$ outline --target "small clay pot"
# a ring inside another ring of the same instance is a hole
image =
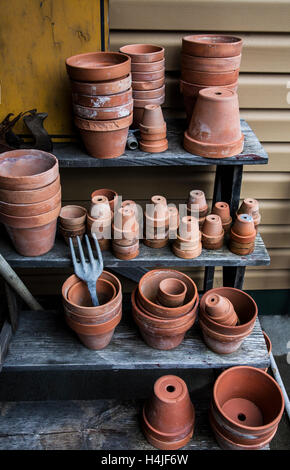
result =
[[[35,216],[46,213],[53,210],[61,204],[61,189],[59,189],[58,193],[47,200],[38,203],[26,204],[12,204],[0,201],[0,209],[1,213],[13,216],[20,217],[26,217]]]
[[[144,90],[146,91],[138,90],[133,89],[133,98],[137,100],[150,100],[156,98],[160,98],[160,97],[165,95],[165,85],[164,85],[159,88],[151,90]]]
[[[204,248],[209,249],[218,249],[222,247],[224,238],[224,232],[221,219],[218,215],[213,214],[206,216],[202,229],[202,243]]]
[[[105,218],[111,217],[111,210],[109,202],[107,197],[105,196],[100,195],[96,195],[91,199],[90,210],[89,208],[89,213],[91,217],[96,219],[101,218]]]
[[[221,87],[226,85],[230,85],[238,80],[239,73],[239,69],[227,72],[216,72],[218,73],[208,72],[194,71],[190,69],[182,68],[181,76],[182,80],[193,84],[202,85],[206,87]]]
[[[160,153],[166,151],[168,148],[168,140],[166,139],[161,139],[163,140],[155,141],[149,141],[151,142],[145,141],[139,141],[139,145],[140,149],[144,152],[151,153]]]
[[[220,324],[230,326],[234,326],[238,324],[239,320],[235,311],[232,304],[229,299],[218,294],[210,294],[205,299],[205,310],[206,314],[216,322]]]
[[[190,69],[194,71],[209,72],[215,73],[218,72],[228,72],[240,69],[241,58],[241,54],[237,56],[231,57],[218,58],[206,57],[199,57],[186,54],[182,54],[182,58],[181,65],[182,68]]]
[[[144,245],[145,245],[151,248],[158,249],[167,246],[169,239],[168,235],[166,233],[163,238],[144,238],[143,241]]]
[[[165,78],[164,76],[161,78],[156,80],[146,81],[132,81],[132,86],[133,90],[142,91],[147,91],[159,89],[164,86],[165,82]]]
[[[246,255],[252,253],[255,245],[256,231],[253,219],[251,215],[245,214],[239,214],[236,219],[233,226],[230,231],[230,244],[229,246],[230,250],[236,254],[242,255],[244,254]]]
[[[127,55],[116,52],[91,52],[72,56],[66,59],[66,66],[68,74],[72,80],[87,82],[97,82],[116,79],[117,78],[123,78],[130,73],[131,63],[131,59]]]
[[[187,203],[187,207],[192,213],[196,212],[196,208],[197,210],[197,216],[200,217],[204,217],[207,215],[208,211],[208,206],[204,192],[200,190],[194,190],[190,191]],[[192,207],[192,205],[198,206],[196,207]]]
[[[199,242],[196,248],[182,248],[184,249],[179,248],[175,241],[172,246],[172,250],[175,255],[180,258],[185,259],[193,259],[199,256],[201,256],[200,255],[202,251],[202,246],[201,242]]]
[[[142,127],[153,128],[151,127],[160,129],[163,128],[165,122],[164,119],[161,107],[157,105],[151,104],[150,105],[146,105],[144,108],[144,112],[142,122]]]
[[[158,80],[163,78],[165,74],[165,68],[162,68],[161,70],[150,72],[132,72],[132,82],[134,83],[135,81],[139,82],[148,81],[153,81]]]
[[[144,405],[142,417],[142,425],[143,431],[148,442],[158,449],[165,450],[176,450],[184,446],[193,436],[195,420],[195,410],[190,398],[186,384],[181,378],[173,375],[167,375],[159,378],[154,385],[154,392],[151,398]]]
[[[252,216],[253,218],[256,229],[259,224],[260,224],[261,220],[261,216],[259,210],[259,202],[255,199],[251,198],[248,198],[244,199],[237,212],[237,214],[248,214]]]
[[[203,34],[201,35],[191,35],[183,37],[182,42],[182,52],[193,56],[204,57],[230,57],[239,56],[241,53],[243,44],[243,40],[241,38],[227,35],[209,34]]]
[[[112,212],[109,216],[105,217],[100,217],[96,219],[91,217],[88,213],[87,216],[87,231],[88,235],[92,237],[92,233],[93,235],[94,233],[98,240],[101,239],[105,239],[110,240],[111,238],[111,227],[113,215]]]
[[[81,242],[86,231],[86,226],[84,225],[73,229],[65,229],[61,226],[59,226],[59,228],[60,232],[64,239],[67,245],[70,246],[70,237],[72,240],[73,246],[78,247],[77,236]]]
[[[84,107],[101,108],[105,107],[106,108],[120,107],[121,106],[128,105],[132,100],[132,88],[121,93],[109,95],[88,95],[76,93],[72,94],[73,103],[80,106]]]
[[[144,63],[138,62],[132,62],[131,65],[131,69],[132,73],[135,72],[153,72],[157,71],[164,70],[165,66],[165,60],[164,58],[160,60],[159,61],[146,63],[145,61]]]
[[[71,80],[71,85],[72,93],[82,94],[83,95],[98,96],[118,94],[126,91],[130,89],[132,84],[131,75],[130,73],[125,77],[116,79],[103,82],[79,82]]]
[[[102,107],[88,107],[80,106],[76,104],[73,104],[73,107],[75,115],[83,119],[102,121],[118,119],[126,117],[130,115],[133,111],[133,98],[128,103],[118,106],[110,108]]]
[[[132,245],[126,246],[122,246],[118,244],[113,240],[112,243],[112,250],[115,257],[122,260],[128,260],[133,259],[139,255],[139,240],[137,239]]]
[[[144,135],[151,135],[158,134],[166,132],[167,128],[165,121],[164,124],[160,127],[154,127],[144,126],[141,122],[139,125],[140,133],[142,133]]]
[[[68,205],[62,207],[59,216],[60,222],[63,228],[66,229],[72,229],[75,227],[81,226],[85,224],[87,215],[87,211],[84,207],[75,205]]]
[[[147,63],[158,62],[164,58],[164,49],[163,47],[147,44],[133,44],[131,45],[125,45],[120,48],[120,52],[127,55],[131,57],[132,63]]]
[[[163,279],[161,282],[160,281],[157,297],[158,302],[162,305],[168,307],[178,307],[184,303],[185,298],[187,290],[187,287],[184,282],[178,279],[172,278]]]
[[[111,189],[110,189],[104,188],[106,189],[100,189],[93,191],[90,197],[92,201],[96,196],[104,196],[108,199],[111,211],[114,212],[116,206],[118,201],[118,197],[119,197],[117,192]]]
[[[59,168],[57,158],[51,154],[40,150],[28,149],[21,149],[2,153],[0,156],[0,186],[2,189],[6,189],[14,191],[31,190],[42,188],[54,182],[59,177]]]
[[[221,219],[223,228],[225,233],[229,232],[232,223],[232,219],[230,215],[230,210],[229,205],[225,202],[216,202],[213,207],[212,210],[212,214],[218,215]]]
[[[189,127],[184,136],[184,148],[191,153],[210,158],[223,158],[239,154],[243,148],[244,137],[241,132],[240,125],[239,106],[237,94],[229,89],[223,88],[213,87],[211,88],[206,88],[200,91],[195,105]]]
[[[252,254],[255,248],[255,242],[249,243],[248,244],[242,243],[238,243],[233,240],[234,239],[230,239],[229,246],[229,250],[235,254],[241,256],[247,255]]]
[[[48,185],[41,188],[30,190],[12,190],[4,189],[0,188],[0,200],[6,203],[13,204],[30,204],[39,203],[47,200],[53,197],[59,192],[60,188],[60,177],[58,176],[55,181],[54,181]]]

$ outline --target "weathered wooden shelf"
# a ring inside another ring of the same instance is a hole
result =
[[[126,261],[117,259],[110,251],[103,252],[104,266],[109,268],[120,267],[130,267],[134,268],[139,267],[170,266],[182,267],[189,266],[247,266],[268,265],[270,262],[270,258],[260,234],[256,236],[255,249],[252,254],[245,256],[238,256],[231,252],[225,245],[219,250],[207,250],[203,249],[202,253],[198,258],[186,260],[176,257],[168,246],[161,249],[154,249],[146,246],[140,241],[140,252],[139,256],[131,260]],[[54,247],[50,252],[42,256],[36,257],[24,257],[18,254],[14,249],[8,237],[5,233],[1,233],[0,242],[0,252],[11,265],[12,267],[43,268],[55,267],[56,268],[71,267],[72,265],[69,247],[65,243],[60,237],[57,237]]]
[[[210,159],[191,154],[184,150],[182,145],[183,133],[186,126],[185,121],[181,119],[167,119],[168,139],[169,147],[167,151],[157,154],[152,154],[141,151],[138,149],[133,151],[127,150],[122,156],[112,159],[99,159],[89,156],[81,143],[55,143],[53,150],[59,161],[60,167],[69,168],[111,167],[146,166],[169,166],[220,165],[247,165],[268,164],[268,156],[266,152],[253,131],[245,120],[241,120],[241,129],[245,137],[243,152],[237,156],[221,159]]]

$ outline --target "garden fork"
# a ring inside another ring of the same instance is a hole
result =
[[[75,274],[82,280],[87,284],[89,292],[91,296],[92,302],[94,306],[99,306],[99,303],[96,290],[96,283],[101,274],[103,270],[103,260],[102,255],[97,238],[95,234],[92,234],[97,252],[98,260],[95,260],[89,239],[87,235],[85,235],[85,238],[87,246],[89,261],[86,260],[79,236],[76,237],[79,249],[80,261],[77,260],[71,236],[69,239],[71,253]]]

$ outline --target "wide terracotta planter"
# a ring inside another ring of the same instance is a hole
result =
[[[200,90],[188,129],[184,135],[184,148],[191,153],[210,158],[223,158],[240,154],[243,148],[244,137],[241,132],[240,123],[239,106],[237,94],[234,92],[225,88],[213,87]]]
[[[210,413],[211,421],[215,433],[222,448],[229,449],[240,449],[255,450],[265,447],[272,439],[276,432],[284,410],[284,400],[283,395],[279,386],[273,378],[265,372],[257,368],[245,366],[239,366],[228,369],[221,374],[216,381],[214,386],[212,404]]]
[[[133,114],[116,120],[100,121],[87,120],[75,117],[75,124],[79,129],[82,139],[87,151],[92,157],[104,159],[109,158],[115,158],[121,156],[125,150],[129,128],[133,120]]]
[[[163,87],[165,83],[165,78],[164,76],[161,78],[156,80],[144,81],[132,81],[132,87],[135,92],[135,90],[140,91],[146,91],[160,89],[160,87]]]
[[[234,71],[226,72],[205,72],[195,71],[186,68],[182,68],[181,77],[183,81],[188,82],[193,84],[202,85],[208,87],[212,87],[230,85],[238,80],[239,73],[239,69]]]
[[[130,100],[130,102],[122,105],[110,108],[104,107],[87,107],[81,106],[74,104],[73,107],[75,115],[83,119],[95,120],[98,121],[115,120],[129,116],[133,110],[133,100]]]
[[[157,71],[164,70],[165,66],[165,60],[164,58],[160,60],[159,61],[146,63],[147,62],[141,63],[143,62],[132,62],[131,65],[131,69],[132,73],[139,72],[153,72]]]
[[[72,94],[73,102],[74,104],[79,105],[83,107],[102,108],[110,108],[117,107],[129,104],[132,100],[132,90],[131,88],[128,90],[117,94],[107,95],[90,95],[75,93]]]
[[[75,205],[67,205],[62,207],[59,216],[60,222],[63,227],[63,228],[68,229],[74,229],[73,228],[82,226],[85,224],[87,215],[87,211],[84,207]]]
[[[193,436],[195,420],[195,410],[190,398],[186,384],[181,378],[173,375],[167,375],[159,378],[154,385],[154,391],[150,399],[144,404],[142,416],[142,428],[146,438],[150,444],[159,449],[164,450],[176,450],[184,446]]]
[[[117,78],[123,78],[129,74],[131,67],[131,59],[127,55],[116,52],[92,52],[72,56],[66,59],[66,66],[68,74],[72,80],[88,82],[97,82],[116,79]]]
[[[103,82],[79,82],[71,80],[71,85],[72,93],[75,93],[84,95],[97,96],[118,94],[126,91],[130,89],[132,82],[131,78],[131,74],[129,74],[125,77],[116,79]]]
[[[58,193],[45,201],[29,204],[13,204],[0,201],[0,212],[7,215],[19,217],[24,217],[37,216],[48,212],[53,210],[58,207],[61,203],[61,189],[59,189]]]
[[[0,186],[2,189],[15,190],[32,190],[42,188],[54,182],[59,177],[59,167],[57,158],[51,154],[40,150],[28,149],[21,149],[2,153],[0,156]]]
[[[92,302],[91,297],[86,284],[82,281],[72,285],[68,292],[67,298],[69,302],[71,302],[79,306],[91,307],[93,306]],[[115,286],[111,282],[104,279],[99,279],[96,283],[96,289],[99,301],[99,305],[103,305],[109,302],[116,297],[116,290]]]
[[[182,52],[191,55],[201,57],[232,57],[240,55],[242,50],[243,42],[241,38],[233,36],[228,35],[210,34],[200,34],[198,35],[190,35],[183,37],[182,42]]]
[[[121,53],[126,54],[131,57],[132,63],[147,63],[158,62],[164,58],[164,49],[163,47],[147,44],[133,44],[129,45],[121,46],[120,51]]]
[[[237,56],[231,57],[216,58],[208,57],[202,57],[194,56],[186,54],[182,54],[181,67],[195,71],[208,72],[214,73],[221,72],[228,72],[240,69],[241,59],[241,54]]]
[[[139,100],[149,100],[153,98],[159,98],[164,95],[165,95],[165,85],[164,85],[159,88],[151,90],[133,90],[133,98]]]
[[[39,203],[47,200],[53,197],[59,192],[60,188],[60,177],[58,176],[53,182],[48,185],[41,188],[30,190],[12,190],[4,189],[0,188],[0,200],[6,203],[13,204],[30,204]]]

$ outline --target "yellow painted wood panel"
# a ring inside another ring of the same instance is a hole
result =
[[[286,32],[290,32],[290,4],[288,0],[164,0],[110,0],[110,29],[153,30],[191,31],[196,30],[203,31],[215,31]]]
[[[239,31],[238,35],[243,38],[244,42],[242,55],[241,72],[248,72],[285,73],[290,72],[290,38],[289,34],[240,33]],[[182,37],[188,34],[188,32],[172,31],[143,31],[139,30],[129,31],[116,31],[112,30],[110,34],[110,49],[116,51],[123,45],[127,44],[142,43],[155,44],[165,47],[166,71],[175,71],[180,70],[180,57],[181,53]]]
[[[50,134],[71,134],[72,126],[70,88],[65,66],[65,59],[72,55],[85,52],[101,50],[100,0],[46,0],[42,1],[20,0],[2,0],[0,21],[1,87],[0,120],[9,112],[17,113],[33,108],[37,108],[39,112],[48,112],[48,117],[44,125]],[[27,133],[25,126],[17,126],[16,131]],[[105,30],[109,26],[105,21]]]

